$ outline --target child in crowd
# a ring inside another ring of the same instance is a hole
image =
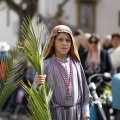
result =
[[[68,27],[64,25],[59,25],[55,27],[54,27],[51,34],[51,37],[45,52],[44,63],[44,75],[36,75],[36,78],[34,82],[35,85],[39,85],[44,83],[46,79],[49,86],[54,86],[53,89],[53,93],[50,105],[52,120],[89,120],[89,105],[91,101],[91,97],[88,86],[87,85],[86,80],[83,69],[81,65],[80,60],[77,49],[75,45],[73,36],[72,32],[69,27]]]

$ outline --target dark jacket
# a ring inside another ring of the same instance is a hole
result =
[[[104,73],[107,72],[111,74],[112,76],[114,73],[114,72],[113,68],[109,54],[107,53],[108,52],[102,49],[100,52],[101,66],[100,64],[101,69],[100,73]],[[88,52],[88,51],[84,53],[83,53],[81,57],[81,62],[83,66],[83,70],[85,66],[85,62],[87,58]]]

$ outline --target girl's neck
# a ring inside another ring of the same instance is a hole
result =
[[[68,56],[68,54],[63,55],[65,54],[56,54],[55,52],[55,56],[58,58],[62,59],[66,59]]]

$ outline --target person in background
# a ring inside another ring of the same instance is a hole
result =
[[[73,33],[74,38],[78,51],[79,55],[81,56],[81,55],[84,51],[84,49],[82,45],[83,40],[83,36],[84,34],[82,30],[78,29]]]
[[[0,60],[1,60],[5,57],[11,58],[10,57],[10,52],[9,54],[10,49],[10,45],[6,42],[0,42]]]
[[[110,55],[113,66],[114,69],[116,73],[120,73],[120,58],[119,60],[120,52],[120,33],[113,33],[112,36],[112,44],[113,48],[111,54]]]
[[[109,51],[110,49],[111,47],[112,49],[111,39],[111,35],[106,35],[103,42],[103,48],[109,52],[111,51]]]
[[[72,32],[70,28],[64,25],[59,25],[55,27],[54,27],[51,34],[51,37],[45,52],[44,69],[44,74],[46,75],[36,75],[35,80],[33,85],[37,86],[44,83],[46,78],[49,87],[54,85],[53,93],[50,105],[52,120],[89,120],[89,105],[91,101],[91,97],[88,86],[87,85],[83,69],[81,65],[80,60],[78,53],[78,51],[74,42],[74,40]]]
[[[108,53],[100,47],[100,39],[98,35],[93,34],[88,40],[88,44],[89,48],[88,51],[85,52],[81,57],[81,62],[83,66],[85,73],[87,81],[89,77],[94,74],[98,73],[102,73],[104,74],[104,78],[107,79],[109,79],[114,73],[113,67],[111,61],[111,59]]]
[[[85,53],[88,49],[89,48],[88,43],[88,39],[90,38],[91,34],[89,33],[85,33],[84,35],[84,39],[82,43],[83,49],[84,47],[84,51]]]
[[[112,53],[110,55],[112,61],[113,67],[115,71],[115,74],[112,78],[112,107],[114,108],[115,112],[115,120],[119,120],[120,118],[120,91],[119,93],[120,89],[120,56],[119,58],[120,54],[120,34],[118,31],[117,33],[113,33],[112,36],[112,47],[113,45]]]
[[[28,63],[27,61],[25,69],[23,72],[23,81],[29,88],[30,86],[28,82],[29,81],[32,85],[36,74],[36,70],[34,68],[29,61]]]
[[[10,45],[6,42],[0,42],[0,80],[2,79],[2,77],[3,73],[6,77],[7,76],[6,67],[6,61],[4,61],[6,57],[7,58],[10,59],[10,55],[9,51],[10,49]],[[4,69],[4,73],[3,71]],[[0,81],[0,82],[1,82],[1,81]]]
[[[85,34],[81,31],[83,30],[78,29],[76,32],[75,31],[73,35],[74,35],[75,42],[78,49],[79,56],[81,57],[81,56],[84,52],[88,50],[88,40],[91,35],[90,33],[85,33]]]

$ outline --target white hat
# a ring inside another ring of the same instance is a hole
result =
[[[10,49],[10,45],[6,42],[0,42],[0,52],[9,51]]]

